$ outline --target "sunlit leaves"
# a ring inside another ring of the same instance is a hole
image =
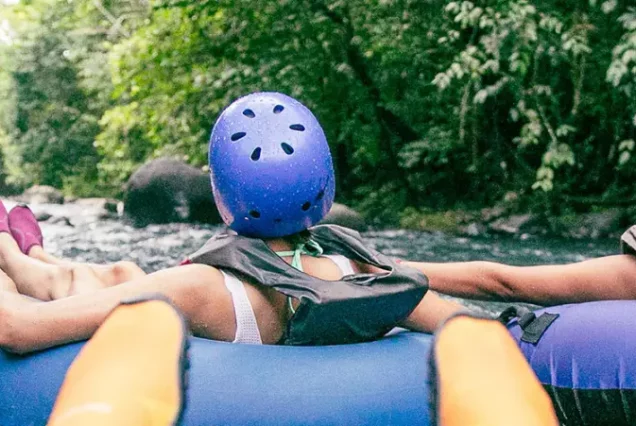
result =
[[[634,152],[634,148],[636,147],[636,142],[632,139],[630,139],[621,141],[618,147],[619,152],[618,165],[620,167],[625,166],[633,156]]]
[[[618,20],[622,25],[625,30],[625,32],[620,41],[612,51],[613,59],[607,71],[606,79],[615,87],[622,87],[624,92],[631,97],[636,96],[633,92],[636,82],[636,9],[632,8],[630,11],[620,16]]]

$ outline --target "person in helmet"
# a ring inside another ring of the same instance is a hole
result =
[[[41,253],[36,258],[31,252],[41,250],[41,239],[30,247],[18,243],[21,225],[0,210],[0,287],[6,290],[0,294],[0,347],[18,353],[33,351],[90,337],[121,300],[152,292],[164,294],[184,313],[193,334],[202,337],[239,343],[307,345],[368,341],[382,336],[396,326],[427,332],[433,331],[439,323],[464,307],[428,292],[428,278],[419,270],[399,263],[366,246],[357,232],[337,226],[316,225],[330,209],[335,195],[335,183],[331,155],[323,130],[309,109],[294,99],[278,93],[256,93],[238,99],[221,114],[212,131],[209,156],[212,190],[217,207],[230,231],[213,237],[199,250],[178,266],[107,285],[100,278],[88,286],[77,264],[61,265]],[[48,300],[41,303],[30,298]]]
[[[42,250],[41,232],[28,208],[17,207],[8,214],[0,202],[0,347],[16,352],[27,352],[90,337],[120,300],[152,292],[166,295],[183,311],[195,335],[220,340],[250,343],[322,344],[369,340],[380,336],[393,324],[416,330],[432,331],[441,321],[463,307],[426,291],[427,285],[440,292],[462,297],[531,302],[547,305],[607,299],[636,299],[633,278],[636,274],[636,228],[631,228],[622,237],[623,254],[592,259],[572,264],[519,267],[490,262],[433,263],[396,262],[366,247],[355,232],[340,227],[314,226],[331,206],[335,188],[331,159],[322,130],[312,113],[294,99],[275,93],[258,93],[239,99],[223,112],[212,132],[210,144],[211,183],[217,205],[232,232],[215,237],[180,266],[145,275],[135,264],[89,265],[59,260]]]

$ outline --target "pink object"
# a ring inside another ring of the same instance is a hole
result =
[[[2,201],[0,199],[0,232],[10,232],[8,218],[8,214],[6,209]]]
[[[30,248],[36,245],[43,246],[43,239],[41,230],[34,215],[27,205],[18,205],[11,210],[8,215],[10,232],[17,243],[20,249],[24,254],[28,254]]]

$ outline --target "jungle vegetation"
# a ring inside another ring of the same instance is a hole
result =
[[[425,209],[477,208],[495,204],[508,193],[517,193],[521,208],[552,212],[636,203],[636,8],[632,0],[533,1],[519,0],[452,1],[436,0],[23,0],[0,8],[0,192],[16,191],[33,184],[50,184],[76,196],[119,196],[123,183],[140,164],[159,156],[177,156],[196,166],[205,167],[210,128],[223,107],[239,96],[254,91],[280,91],[299,99],[314,111],[327,133],[338,173],[338,199],[379,220],[391,223],[403,212]]]

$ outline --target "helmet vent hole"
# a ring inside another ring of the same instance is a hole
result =
[[[307,211],[311,207],[311,203],[308,201],[304,203],[301,208],[302,208],[303,211]]]
[[[324,196],[325,192],[324,190],[320,190],[316,197],[317,202],[318,201],[321,200]]]
[[[243,111],[243,115],[249,118],[253,118],[255,117],[255,113],[250,109],[246,109]]]
[[[305,127],[301,124],[292,124],[291,126],[290,124],[290,129],[297,131],[304,131],[305,129]]]
[[[260,159],[261,153],[261,149],[262,148],[258,147],[252,152],[250,159],[254,161],[258,161]]]
[[[288,155],[290,155],[294,153],[294,150],[292,146],[284,142],[280,144],[284,152]]]
[[[244,132],[238,132],[231,135],[231,139],[232,141],[236,141],[246,136],[246,133]]]
[[[253,218],[257,219],[261,216],[259,212],[255,210],[251,210],[249,213],[249,215]]]
[[[278,224],[282,223],[282,218],[276,218],[275,220],[274,218],[274,223]]]
[[[284,109],[285,108],[281,105],[276,105],[273,110],[274,115],[275,114],[278,114],[282,112]]]

